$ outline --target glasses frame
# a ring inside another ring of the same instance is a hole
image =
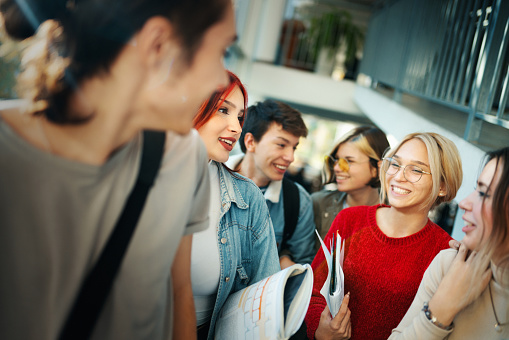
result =
[[[325,162],[329,165],[331,165],[332,170],[339,162],[339,166],[342,172],[348,172],[350,169],[350,162],[346,159],[341,157],[338,159],[334,157],[331,155],[326,155],[325,158]],[[332,164],[328,163],[332,160]],[[341,162],[342,159],[345,162]]]
[[[409,164],[404,166],[399,164],[398,162],[391,157],[384,157],[382,160],[382,168],[386,174],[390,176],[395,176],[402,168],[403,170],[403,175],[406,180],[411,183],[417,183],[421,179],[423,174],[432,175],[431,173],[424,170],[420,167],[416,165]],[[420,176],[418,180],[412,181],[406,177],[406,170],[409,166],[417,168],[420,170]],[[390,169],[390,162],[391,162],[393,161],[399,165],[399,167],[395,173],[389,173],[388,170]],[[385,168],[383,163],[387,161],[388,163],[389,161],[389,165]]]

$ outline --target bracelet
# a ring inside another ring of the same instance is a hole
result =
[[[429,309],[429,307],[428,302],[424,302],[424,304],[422,310],[424,313],[426,317],[431,323],[440,328],[447,331],[452,330],[454,326],[452,322],[449,326],[446,326],[439,322],[435,316],[433,316],[433,315]]]

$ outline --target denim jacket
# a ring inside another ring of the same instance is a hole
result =
[[[250,180],[238,174],[232,174],[220,163],[216,163],[219,169],[219,176],[221,200],[221,216],[219,224],[217,238],[220,256],[220,280],[208,335],[208,339],[214,339],[215,324],[219,313],[228,296],[275,273],[280,270],[279,261],[272,224],[264,198],[258,187]]]

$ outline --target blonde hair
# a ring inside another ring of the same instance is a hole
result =
[[[350,142],[358,148],[363,153],[370,158],[370,166],[377,169],[378,173],[378,163],[382,158],[384,153],[389,147],[389,143],[385,134],[383,131],[375,127],[369,126],[360,126],[350,131],[341,138],[330,153],[329,155],[335,158],[338,150],[340,146],[348,142]],[[324,184],[333,183],[335,180],[334,168],[325,162],[323,172]],[[380,186],[379,176],[375,176],[367,185],[378,189]]]
[[[406,136],[393,148],[384,157],[393,157],[401,147],[405,143],[413,139],[417,139],[423,142],[426,146],[432,180],[432,190],[431,194],[423,204],[422,209],[426,209],[430,210],[435,207],[444,202],[450,202],[455,196],[461,185],[463,177],[461,158],[455,144],[447,138],[439,134],[430,132],[423,133],[413,133]],[[380,171],[381,190],[380,194],[382,202],[386,200],[387,193],[386,180],[387,176],[385,171]],[[440,190],[443,189],[444,195],[439,197]]]
[[[63,41],[64,41],[63,30],[59,23],[54,20],[48,20],[40,25],[35,36],[31,38],[34,42],[27,47],[22,56],[21,63],[21,67],[22,71],[18,77],[17,91],[20,96],[28,100],[30,104],[29,112],[37,114],[46,110],[49,106],[49,98],[64,88],[63,84],[64,72],[70,62],[68,58],[62,57]]]

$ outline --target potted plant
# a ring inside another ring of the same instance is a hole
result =
[[[364,34],[359,27],[353,24],[351,14],[343,10],[334,9],[324,13],[311,16],[309,22],[308,39],[313,42],[312,52],[316,62],[315,72],[322,74],[331,75],[334,68],[339,64],[350,65],[355,62],[357,52],[364,40]]]

